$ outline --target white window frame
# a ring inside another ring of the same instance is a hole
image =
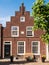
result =
[[[26,29],[26,37],[34,37],[34,30],[32,30],[32,36],[28,36],[27,33],[27,29],[28,27],[32,27],[33,29],[33,26],[27,26]],[[29,31],[29,30],[28,29],[28,31]],[[30,29],[30,31],[31,31],[31,30]]]
[[[25,55],[25,43],[27,42],[23,41],[17,41],[17,55]],[[24,53],[18,53],[18,42],[24,42]]]
[[[11,26],[11,36],[14,37],[19,37],[19,26]],[[17,30],[12,30],[12,27],[17,27],[18,31],[17,29],[18,32],[17,35],[13,35],[13,33],[12,32]]]
[[[20,17],[20,22],[25,22],[25,17],[23,16]],[[22,19],[23,17],[23,21]]]
[[[31,51],[33,54],[34,55],[40,55],[40,41],[33,41],[31,43]],[[38,53],[33,53],[32,48],[32,46],[33,42],[38,42]]]

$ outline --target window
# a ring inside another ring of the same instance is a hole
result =
[[[11,36],[14,37],[18,37],[19,35],[19,27],[17,26],[12,26],[11,29]]]
[[[27,26],[26,31],[27,38],[28,37],[33,37],[34,35],[34,31],[31,29],[34,27],[30,26]]]
[[[40,42],[38,41],[33,41],[31,47],[32,45],[32,53],[35,55],[39,55],[40,53]]]
[[[25,22],[25,17],[23,16],[21,17],[20,18],[20,22]]]
[[[18,41],[17,47],[17,51],[18,55],[24,55],[25,51],[25,41]]]

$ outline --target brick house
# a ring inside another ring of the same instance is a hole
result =
[[[49,60],[49,47],[48,43],[47,45],[42,41],[40,37],[43,33],[43,31],[41,30],[35,30],[34,32],[33,28],[34,24],[34,20],[32,16],[30,16],[30,12],[25,10],[25,7],[23,3],[20,7],[20,10],[15,12],[15,16],[13,16],[11,17],[11,21],[6,23],[6,27],[3,27],[0,23],[0,57],[4,58],[8,58],[12,55],[13,55],[15,59],[18,55],[20,58],[24,58],[25,54],[28,53],[33,53],[33,55],[34,55],[38,58],[36,59],[41,58],[42,55],[45,54],[46,55],[46,59]]]

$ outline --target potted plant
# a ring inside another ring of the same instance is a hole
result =
[[[42,62],[45,62],[46,56],[47,55],[43,55],[42,58]]]
[[[33,58],[30,56],[29,55],[26,59],[26,60],[31,62],[32,60],[33,62]]]
[[[13,62],[13,56],[10,56],[10,61]]]

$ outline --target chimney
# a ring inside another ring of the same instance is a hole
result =
[[[20,11],[22,15],[24,15],[25,9],[24,3],[22,3],[22,5],[20,7]]]

